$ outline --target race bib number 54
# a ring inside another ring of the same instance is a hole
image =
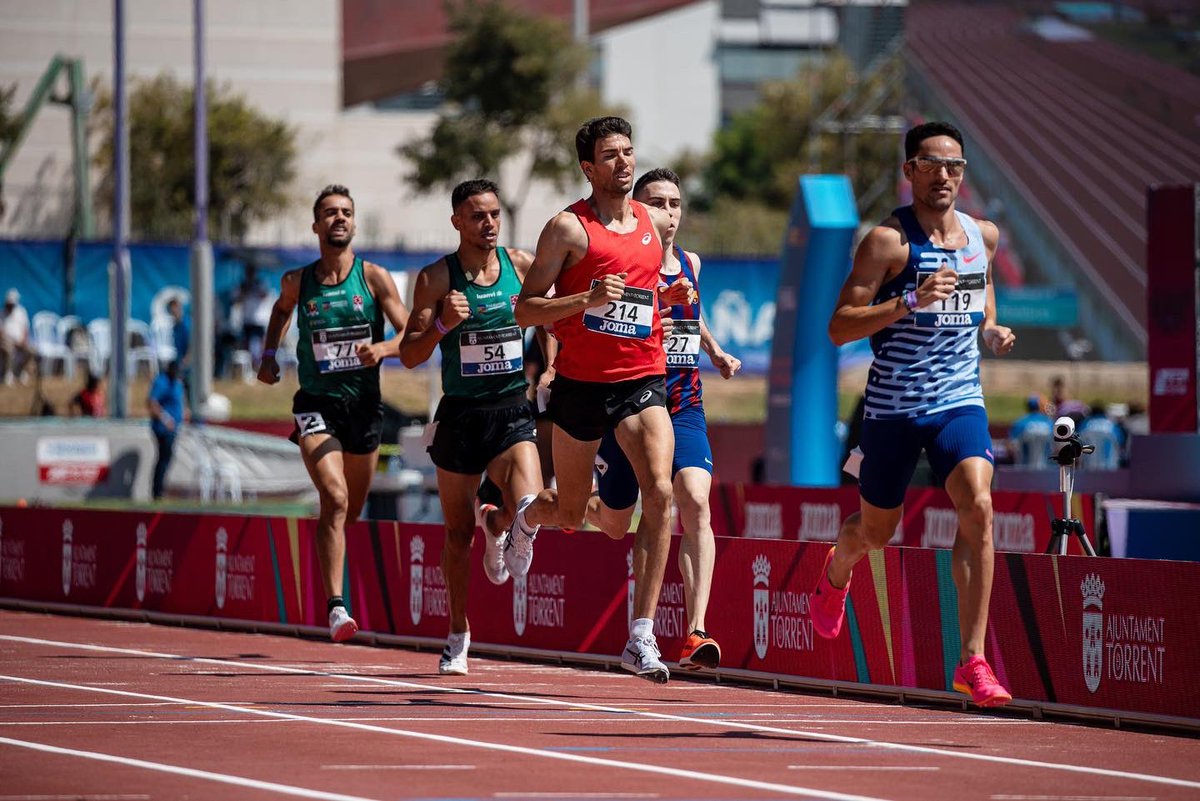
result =
[[[654,291],[633,287],[626,287],[620,299],[613,301],[607,301],[602,305],[586,309],[583,316],[585,328],[598,333],[627,338],[644,339],[651,335],[653,316],[656,313]],[[599,282],[593,279],[592,286]]]
[[[465,377],[471,377],[515,373],[523,370],[523,342],[520,329],[515,326],[494,330],[468,331],[460,333],[459,340],[461,375]]]

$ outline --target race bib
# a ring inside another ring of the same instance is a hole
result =
[[[317,329],[312,332],[312,344],[313,354],[318,370],[322,374],[360,369],[364,366],[359,359],[356,352],[359,345],[372,343],[371,324],[364,324],[338,328]]]
[[[667,367],[679,369],[695,369],[699,368],[700,336],[700,320],[675,320],[671,335],[667,341],[665,346],[667,357]]]
[[[920,308],[915,313],[915,324],[920,327],[939,328],[965,328],[976,327],[982,323],[986,301],[986,276],[984,272],[959,273],[955,290],[949,297]],[[932,275],[934,271],[917,271],[917,286]]]
[[[459,333],[460,371],[462,377],[475,377],[519,372],[523,370],[523,341],[519,327],[512,326],[496,330],[466,331]]]
[[[626,287],[620,299],[613,301],[607,301],[602,305],[586,309],[583,316],[585,327],[594,332],[626,338],[645,339],[651,334],[653,317],[656,312],[654,291],[633,287]],[[594,279],[592,283],[593,288],[599,281]]]
[[[309,435],[323,432],[327,430],[327,426],[321,414],[317,412],[296,413],[294,415],[300,439]]]

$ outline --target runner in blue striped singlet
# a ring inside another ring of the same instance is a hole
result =
[[[1010,352],[1016,338],[1010,329],[997,324],[991,264],[1000,237],[995,225],[956,211],[955,203],[966,166],[961,132],[947,123],[929,122],[906,133],[904,175],[912,184],[912,201],[869,232],[859,245],[828,329],[836,345],[869,336],[874,356],[867,383],[860,453],[847,462],[847,472],[858,472],[861,509],[845,521],[835,546],[827,553],[811,603],[811,618],[818,635],[836,638],[845,620],[845,602],[854,565],[870,551],[885,547],[902,519],[904,495],[923,449],[958,511],[959,529],[953,549],[953,577],[958,591],[961,650],[952,685],[982,707],[1006,705],[1011,699],[984,657],[993,568],[991,484],[994,462],[979,376],[979,335],[996,356]]]

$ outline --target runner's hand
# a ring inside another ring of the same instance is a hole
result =
[[[448,329],[455,327],[470,317],[470,306],[465,294],[457,290],[451,290],[443,299],[440,317],[443,325]]]
[[[720,372],[724,379],[728,379],[734,376],[740,369],[742,365],[741,360],[723,351],[712,353],[711,359],[713,364]]]
[[[982,335],[984,342],[996,356],[1002,356],[1011,351],[1015,343],[1015,334],[1007,326],[993,325],[983,330]]]
[[[685,277],[681,277],[669,286],[659,285],[659,302],[670,306],[692,304],[694,292],[691,282]]]
[[[659,312],[663,333],[664,343],[672,335],[675,320],[670,313],[671,309],[670,306],[659,306]]]
[[[623,272],[616,274],[608,274],[599,279],[591,289],[588,295],[588,308],[602,305],[607,302],[619,300],[624,292],[627,273]]]
[[[952,294],[957,283],[958,276],[955,270],[947,266],[943,266],[924,281],[916,290],[918,298],[918,308],[922,308],[933,302],[946,299]]]
[[[356,348],[356,354],[360,362],[366,367],[372,367],[382,363],[383,359],[386,358],[386,343],[371,343],[373,344],[363,343]]]
[[[273,385],[279,382],[280,378],[280,369],[278,363],[273,355],[262,356],[257,374],[257,379],[264,384]]]

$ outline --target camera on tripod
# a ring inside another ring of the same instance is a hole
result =
[[[1074,419],[1063,415],[1055,421],[1053,428],[1054,439],[1053,460],[1061,466],[1074,466],[1080,456],[1094,452],[1095,446],[1084,443],[1076,433]]]

